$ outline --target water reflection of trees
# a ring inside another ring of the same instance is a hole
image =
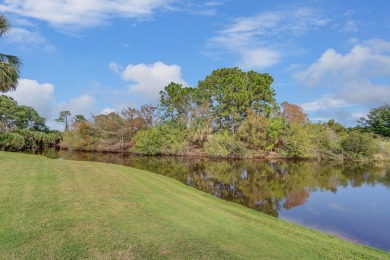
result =
[[[289,209],[304,204],[313,191],[328,191],[336,193],[339,187],[353,186],[353,187],[382,185],[390,187],[390,164],[378,165],[357,163],[344,165],[306,161],[280,161],[270,162],[251,160],[222,160],[198,158],[168,157],[132,157],[107,153],[68,153],[60,155],[66,159],[91,160],[121,164],[161,174],[178,180],[188,185],[226,200],[238,203],[276,217],[281,208]]]
[[[307,200],[311,192],[319,190],[324,191],[337,192],[338,187],[345,187],[349,185],[356,187],[363,185],[375,185],[380,184],[389,186],[390,170],[368,165],[355,164],[341,165],[320,164],[316,162],[288,162],[284,161],[278,162],[244,161],[212,160],[192,160],[180,158],[159,158],[148,161],[146,170],[157,172],[180,180],[188,185],[209,193],[220,198],[238,203],[277,217],[281,208],[289,209],[304,204]],[[132,166],[139,168],[143,168],[144,161],[139,159]]]

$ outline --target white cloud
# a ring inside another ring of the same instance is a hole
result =
[[[74,115],[79,114],[87,116],[92,112],[98,111],[96,105],[96,99],[90,95],[84,95],[71,99],[68,101],[59,104],[54,97],[55,88],[53,84],[49,83],[39,83],[38,81],[29,79],[20,79],[17,87],[15,91],[6,93],[6,95],[11,97],[18,102],[18,104],[32,107],[37,111],[39,115],[45,118],[50,129],[63,130],[63,124],[55,122],[54,119],[57,118],[60,111],[68,110]]]
[[[37,111],[39,115],[49,119],[53,116],[52,111],[54,103],[54,86],[49,83],[45,83],[41,84],[34,80],[26,79],[20,79],[16,91],[7,93],[7,95],[13,97],[17,101],[19,105],[23,105],[32,107]]]
[[[180,11],[191,14],[195,15],[212,16],[217,14],[218,13],[217,9],[226,3],[226,1],[220,0],[216,1],[209,1],[205,2],[201,1],[180,1],[184,5],[180,8]]]
[[[32,32],[22,28],[13,28],[13,29],[9,31],[5,37],[6,41],[20,45],[22,49],[29,50],[37,46],[43,46],[43,49],[47,52],[54,52],[56,48],[55,47],[55,46],[47,42],[45,38],[44,38],[37,32]]]
[[[20,28],[12,28],[14,29],[10,30],[6,36],[6,40],[12,43],[23,43],[36,45],[39,44],[43,44],[45,41],[45,39],[37,33],[31,32],[27,30]]]
[[[256,48],[258,49],[246,50],[242,51],[241,56],[241,60],[242,59],[240,62],[241,66],[240,67],[244,69],[258,68],[262,68],[269,67],[279,62],[280,57],[281,55],[280,53],[276,51],[263,48]]]
[[[90,95],[85,94],[85,95],[70,99],[68,102],[64,103],[58,105],[56,110],[61,111],[70,111],[72,115],[75,115],[80,114],[85,116],[87,113],[87,115],[92,112],[96,110],[95,105],[96,103],[96,99]]]
[[[109,64],[109,68],[113,71],[118,74],[122,72],[120,71],[123,71],[123,68],[118,64],[114,62],[112,62]]]
[[[116,110],[112,108],[105,108],[98,114],[102,114],[107,115],[113,112],[116,112]]]
[[[356,22],[355,22],[351,20],[349,20],[343,27],[341,30],[343,32],[356,32],[358,31]]]
[[[240,56],[239,66],[242,67],[255,69],[268,67],[278,63],[283,54],[283,43],[289,42],[298,36],[326,25],[330,23],[330,19],[325,18],[312,9],[306,8],[300,8],[292,10],[267,12],[259,14],[255,16],[235,19],[233,24],[229,25],[226,29],[218,31],[214,37],[209,40],[209,47],[217,49],[223,49]]]
[[[161,62],[157,62],[153,64],[141,64],[133,65],[131,64],[126,67],[121,76],[123,80],[135,82],[136,83],[129,86],[130,93],[140,93],[144,94],[148,98],[150,102],[156,102],[159,98],[159,92],[164,89],[164,87],[173,82],[186,86],[188,85],[181,77],[181,70],[180,66],[176,65],[167,65]]]
[[[344,99],[347,103],[351,103],[371,106],[375,106],[379,104],[389,102],[390,98],[390,86],[389,82],[390,72],[390,42],[374,39],[355,46],[348,53],[344,55],[332,49],[328,49],[316,62],[309,66],[306,70],[295,73],[293,76],[297,81],[308,86],[315,87],[327,87],[336,89],[336,93],[332,92],[340,99]]]
[[[327,97],[329,98],[323,98],[319,100],[312,102],[300,104],[300,105],[305,112],[313,112],[324,109],[330,109],[344,107],[351,106],[343,99],[335,99],[331,98]]]
[[[17,14],[24,17],[34,18],[45,21],[56,27],[71,29],[78,29],[81,27],[89,27],[98,25],[114,16],[128,18],[143,18],[151,16],[156,9],[167,9],[172,0],[146,0],[142,1],[136,0],[70,0],[63,1],[49,0],[4,0],[0,5],[0,12],[5,12]]]

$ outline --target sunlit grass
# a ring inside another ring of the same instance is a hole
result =
[[[104,259],[159,259],[163,258],[192,259],[257,259],[261,258],[276,259],[311,259],[326,258],[343,259],[347,258],[388,259],[390,255],[379,250],[355,244],[279,220],[232,203],[218,199],[163,176],[123,166],[98,163],[56,160],[30,155],[0,152],[0,259],[28,258],[39,259],[64,258],[68,259],[81,258]]]

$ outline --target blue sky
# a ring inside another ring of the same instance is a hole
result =
[[[287,101],[301,106],[313,122],[326,121],[332,118],[346,126],[354,126],[358,118],[365,115],[370,109],[390,102],[390,4],[389,0],[357,1],[314,0],[308,1],[257,0],[239,1],[229,0],[225,1],[124,0],[1,0],[0,10],[12,23],[13,29],[0,40],[1,52],[19,56],[24,62],[18,89],[10,94],[21,104],[32,106],[47,119],[49,127],[61,129],[53,120],[61,110],[70,110],[73,114],[94,115],[114,111],[118,112],[125,107],[138,107],[144,104],[157,104],[160,90],[172,81],[188,86],[195,86],[215,69],[225,67],[239,67],[245,71],[250,70],[271,74],[274,78],[273,86],[278,103]]]

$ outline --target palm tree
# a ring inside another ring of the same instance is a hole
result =
[[[11,90],[15,90],[18,82],[20,69],[19,68],[22,63],[18,57],[1,53],[0,54],[0,92],[7,92]],[[0,15],[0,37],[1,37],[10,30],[11,26],[7,19],[2,15]]]

